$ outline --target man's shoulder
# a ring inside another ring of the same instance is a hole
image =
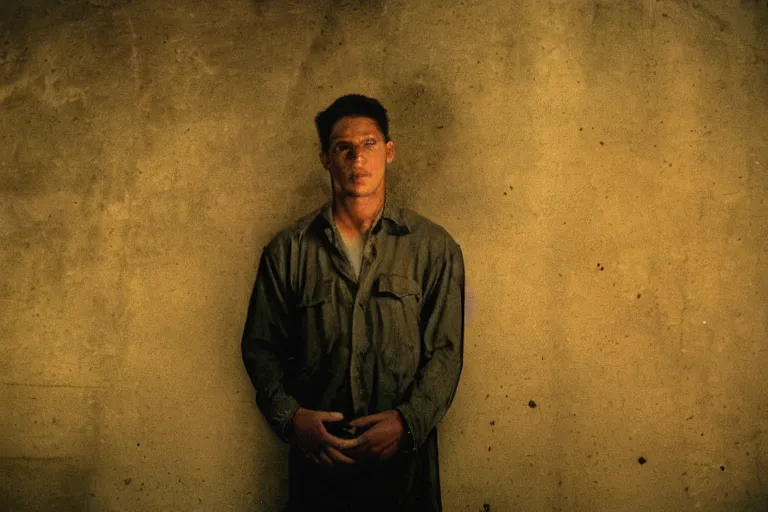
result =
[[[282,227],[271,237],[265,247],[265,250],[275,253],[279,253],[288,249],[291,245],[300,243],[306,234],[308,230],[321,214],[323,209],[327,207],[327,203],[303,215],[294,220],[289,224]]]
[[[409,229],[413,235],[425,241],[447,246],[448,249],[457,249],[460,247],[457,241],[445,226],[433,219],[409,207],[401,207],[403,215],[407,222]]]

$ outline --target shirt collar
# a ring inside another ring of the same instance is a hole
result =
[[[384,206],[377,220],[371,228],[372,233],[378,232],[381,219],[387,219],[393,222],[396,228],[394,232],[397,234],[409,233],[411,229],[407,212],[399,205],[394,201],[390,199],[389,195],[385,195]],[[333,201],[331,200],[323,205],[319,213],[318,217],[324,220],[328,227],[334,228],[332,209]]]

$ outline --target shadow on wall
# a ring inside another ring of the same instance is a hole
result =
[[[756,496],[748,496],[739,502],[735,504],[734,511],[743,512],[763,512],[768,511],[768,489],[766,489],[763,494]]]
[[[21,457],[13,459],[5,459],[0,467],[0,510],[13,511],[54,510],[64,512],[77,512],[88,509],[88,501],[87,490],[90,486],[93,474],[93,468],[83,468],[81,462],[68,458],[40,458]],[[33,488],[38,492],[28,492]]]
[[[390,122],[390,136],[396,143],[396,158],[388,170],[387,179],[388,190],[395,196],[401,199],[405,205],[419,212],[419,205],[424,197],[430,195],[445,173],[445,160],[447,148],[455,143],[452,127],[453,118],[451,97],[443,79],[431,70],[425,68],[402,80],[385,84],[381,99],[388,111]]]

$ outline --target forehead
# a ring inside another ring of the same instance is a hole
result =
[[[360,117],[344,116],[334,123],[330,136],[330,140],[351,139],[370,136],[382,137],[383,135],[378,125],[374,119],[366,117]]]

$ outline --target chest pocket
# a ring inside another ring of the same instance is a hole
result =
[[[421,299],[421,288],[417,282],[407,277],[393,274],[389,274],[379,276],[376,282],[375,291],[379,296],[390,296],[411,304],[412,307],[416,307],[416,313],[418,313],[418,309]]]
[[[415,370],[418,365],[421,350],[420,327],[419,321],[422,297],[422,292],[419,283],[408,277],[391,274],[378,276],[371,295],[376,305],[376,316],[374,320],[375,338],[382,361],[391,372],[398,373],[409,373]]]
[[[338,337],[338,313],[335,306],[334,293],[335,280],[330,279],[312,282],[301,292],[296,308],[296,323],[299,363],[301,367],[310,368],[314,367],[322,356],[330,352]]]

